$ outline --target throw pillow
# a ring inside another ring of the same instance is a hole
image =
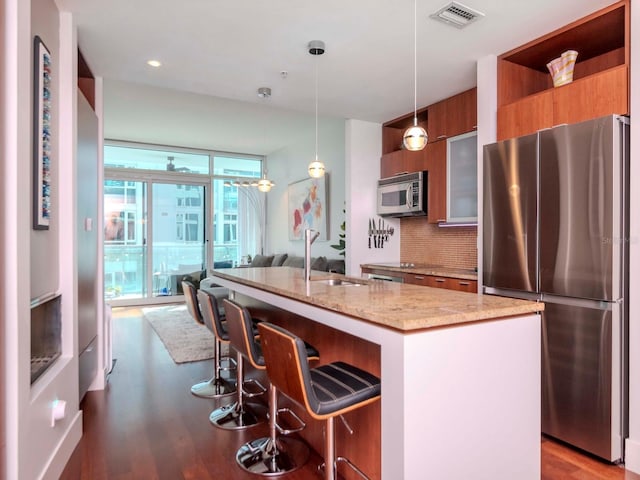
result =
[[[274,257],[273,255],[269,256],[265,256],[256,254],[253,258],[250,264],[251,267],[267,267],[271,266]]]
[[[285,266],[299,268],[303,268],[304,266],[304,257],[296,256],[288,256],[288,258],[283,262],[282,266]]]
[[[276,254],[273,259],[271,266],[276,267],[282,266],[286,259],[287,259],[288,255],[289,254],[286,253],[282,254]]]
[[[327,271],[341,274],[345,274],[345,261],[341,259],[330,259],[328,260],[327,261]]]
[[[314,259],[312,259],[311,268],[312,270],[321,271],[326,271],[327,269],[327,258],[323,256],[321,256]]]

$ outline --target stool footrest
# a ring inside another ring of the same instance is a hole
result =
[[[342,462],[346,464],[355,472],[362,478],[366,480],[370,480],[368,476],[354,464],[350,460],[345,457],[337,457],[334,464],[334,469],[337,468],[337,463]],[[323,473],[326,466],[325,461],[317,467],[318,472]]]
[[[222,371],[227,371],[234,370],[237,368],[237,364],[236,359],[230,356],[223,356],[220,358],[219,369]]]
[[[294,421],[299,425],[292,428],[286,429],[281,426],[276,420],[275,425],[277,429],[281,435],[287,435],[298,432],[302,431],[306,427],[306,423],[292,410],[288,408],[285,407],[277,409],[277,413],[278,413],[277,417],[280,417],[280,415],[285,413],[292,417]]]
[[[246,397],[250,398],[264,394],[268,389],[262,385],[258,380],[254,379],[246,379],[242,385],[242,392]]]

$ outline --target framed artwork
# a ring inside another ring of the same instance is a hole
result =
[[[34,76],[33,83],[34,87],[33,142],[33,228],[37,230],[45,230],[49,228],[51,213],[51,88],[51,70],[52,64],[50,52],[39,37],[34,36]]]
[[[310,228],[321,233],[317,240],[325,240],[329,239],[328,224],[327,179],[327,175],[321,178],[308,178],[289,184],[288,189],[288,218],[289,240],[304,240],[304,230]]]

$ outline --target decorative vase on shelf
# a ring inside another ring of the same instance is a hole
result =
[[[561,56],[547,63],[547,67],[552,76],[554,87],[561,86],[572,82],[573,78],[574,67],[578,53],[576,50],[569,50],[564,52]]]

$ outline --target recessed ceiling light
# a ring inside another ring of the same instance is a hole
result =
[[[160,61],[156,60],[149,60],[148,59],[147,64],[152,67],[156,67],[156,68],[161,66],[162,64]]]

